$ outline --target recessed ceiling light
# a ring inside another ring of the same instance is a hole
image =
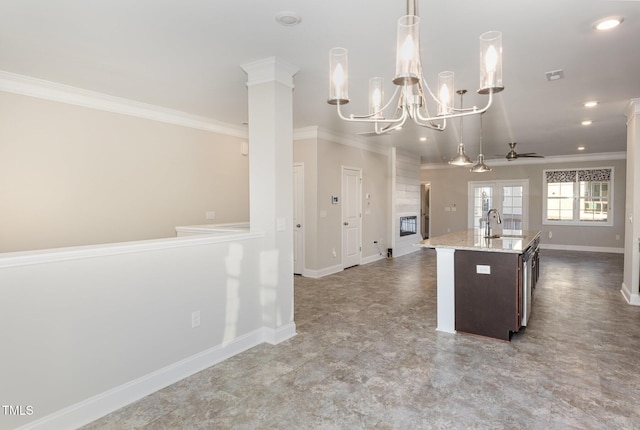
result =
[[[578,145],[577,150],[582,151],[585,149],[585,146],[579,146]]]
[[[301,22],[301,17],[297,13],[289,11],[282,11],[276,15],[276,21],[284,26],[295,26]]]
[[[590,120],[585,120],[580,123],[585,126],[593,124],[592,123],[592,121]]]
[[[420,137],[420,139],[418,139],[422,142],[424,142],[428,139],[425,137]]]
[[[592,101],[588,101],[583,104],[584,106],[585,107],[590,108],[594,107],[598,105],[598,101],[594,101],[596,100]]]
[[[595,23],[593,28],[600,31],[604,31],[612,29],[620,25],[623,21],[623,17],[609,17],[600,20]]]

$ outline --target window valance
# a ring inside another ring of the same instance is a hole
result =
[[[586,169],[564,170],[546,171],[546,183],[552,183],[580,182],[587,181],[609,181],[611,177],[612,168],[603,168],[601,169]]]

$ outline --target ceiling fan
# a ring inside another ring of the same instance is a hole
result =
[[[509,161],[516,160],[514,159],[527,157],[532,158],[544,158],[544,156],[542,155],[538,155],[535,153],[517,153],[515,150],[516,142],[512,142],[508,143],[510,150],[506,156],[506,159]]]

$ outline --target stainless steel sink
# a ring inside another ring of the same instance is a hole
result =
[[[489,239],[496,239],[500,238],[509,239],[523,239],[524,237],[524,235],[513,235],[505,234],[501,235],[497,234],[495,234],[488,236],[484,236],[484,238]]]

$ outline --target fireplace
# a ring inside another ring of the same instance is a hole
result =
[[[417,233],[417,216],[413,215],[414,216],[400,216],[400,237],[405,236],[412,235]]]

